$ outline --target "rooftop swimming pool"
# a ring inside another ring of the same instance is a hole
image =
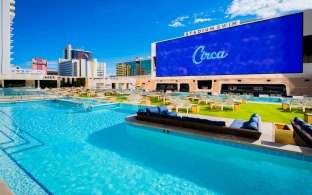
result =
[[[7,114],[0,114],[3,119],[0,124],[0,176],[16,194],[171,194],[310,194],[312,190],[312,159],[306,160],[298,155],[294,155],[290,158],[276,152],[262,152],[252,148],[246,149],[225,142],[206,139],[175,133],[163,133],[162,129],[157,129],[131,125],[125,123],[125,117],[136,112],[138,106],[119,104],[104,106],[97,110],[86,111],[77,108],[75,103],[48,101],[42,101],[8,104],[0,104],[0,110]],[[11,119],[7,115],[12,116],[15,122]]]

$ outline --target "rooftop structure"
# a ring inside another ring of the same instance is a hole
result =
[[[105,78],[106,72],[106,63],[102,63],[97,61],[97,59],[93,59],[92,54],[92,52],[80,50],[81,49],[72,49],[72,45],[67,45],[64,50],[64,57],[63,59],[59,59],[59,75],[61,76],[82,77],[101,78]]]
[[[146,83],[145,88],[150,90],[161,89],[168,87],[184,91],[197,91],[208,92],[213,94],[228,93],[239,93],[241,94],[252,93],[256,95],[263,94],[275,94],[284,96],[303,95],[312,96],[312,90],[311,85],[312,77],[312,11],[302,12],[274,18],[241,23],[234,21],[236,24],[230,23],[221,28],[222,24],[214,26],[212,30],[208,29],[207,32],[202,33],[202,29],[186,32],[185,36],[157,42],[152,44],[152,78],[147,82],[144,80],[137,81]]]
[[[47,65],[47,60],[40,58],[33,58],[32,61],[32,69],[35,70],[41,70],[45,73],[43,74],[47,74],[47,71],[48,67],[47,69],[48,63]]]

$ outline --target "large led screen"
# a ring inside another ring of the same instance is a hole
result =
[[[259,74],[292,73],[302,73],[303,66],[302,59],[303,16],[303,13],[291,15],[242,25],[234,27],[210,32],[156,43],[156,76],[160,77],[171,76],[189,76],[212,75],[216,75]]]

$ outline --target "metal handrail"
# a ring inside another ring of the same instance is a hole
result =
[[[1,112],[10,118],[14,123],[17,128],[17,129],[15,133],[17,134],[18,133],[20,128],[19,127],[19,126],[12,116],[11,116],[2,110],[0,110],[0,112]]]

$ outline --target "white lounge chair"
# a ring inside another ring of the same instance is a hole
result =
[[[299,100],[292,100],[291,99],[290,104],[289,106],[290,112],[292,108],[297,108],[295,109],[302,108],[303,110],[303,105],[301,101]]]
[[[181,100],[177,102],[176,103],[175,108],[176,106],[176,111],[177,113],[179,108],[183,108],[187,110],[187,112],[188,114],[188,110],[191,108],[191,104],[189,100]]]
[[[210,105],[212,110],[213,106],[220,107],[222,111],[223,109],[224,103],[222,99],[215,99],[215,100],[211,102],[214,102]]]
[[[307,100],[303,102],[303,112],[305,112],[305,109],[311,109],[312,107],[312,100]]]
[[[234,103],[233,99],[225,99],[223,102],[223,106],[221,110],[223,110],[224,107],[228,107],[232,108],[233,112],[234,110]]]

